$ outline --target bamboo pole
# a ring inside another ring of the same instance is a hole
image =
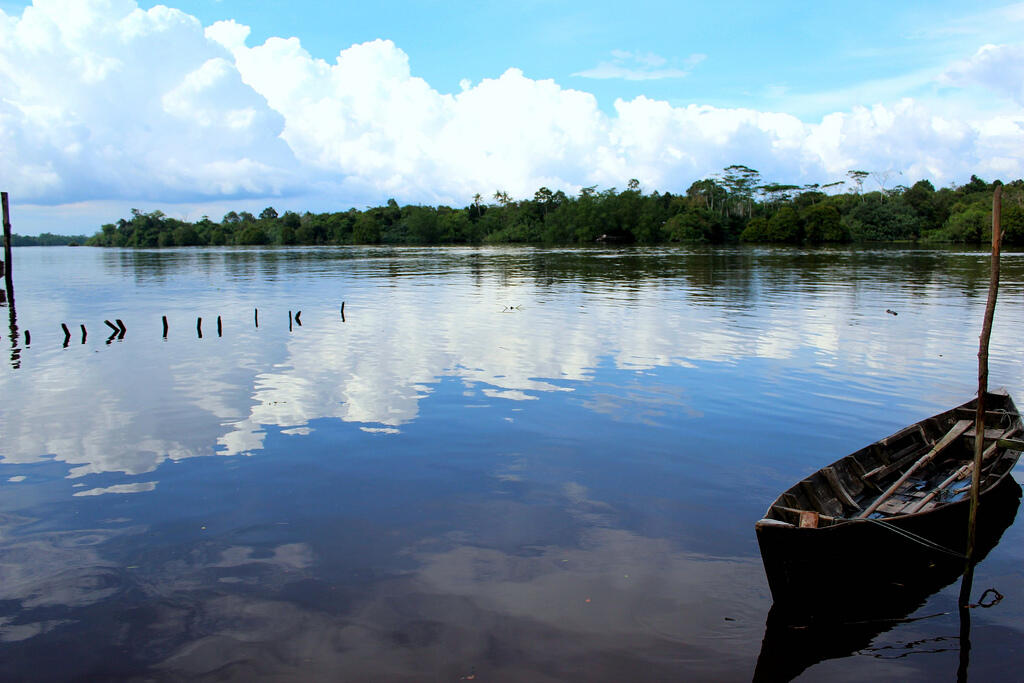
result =
[[[1001,205],[1002,185],[996,180],[993,197],[992,220],[992,244],[989,287],[983,326],[980,337],[978,357],[978,395],[976,407],[975,449],[970,496],[970,508],[967,535],[965,572],[959,598],[961,606],[969,605],[974,568],[973,556],[976,537],[977,515],[979,504],[981,465],[984,447],[984,421],[985,413],[984,400],[987,390],[989,345],[998,291],[1000,270],[999,265],[1001,241]]]

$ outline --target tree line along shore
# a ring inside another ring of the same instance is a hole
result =
[[[575,197],[542,186],[531,199],[516,200],[500,190],[486,200],[477,194],[466,207],[405,205],[390,199],[384,206],[323,213],[278,212],[270,206],[258,214],[230,211],[218,223],[205,216],[195,223],[168,217],[160,211],[144,212],[133,209],[130,217],[105,225],[92,237],[77,236],[64,239],[97,247],[151,247],[241,245],[406,244],[549,244],[554,245],[608,243],[648,245],[672,243],[737,243],[813,244],[863,242],[979,243],[990,239],[993,185],[973,175],[967,184],[937,189],[928,180],[886,188],[887,175],[851,170],[844,181],[822,185],[787,185],[761,182],[758,171],[734,164],[713,177],[694,182],[684,194],[643,192],[637,180],[630,180],[625,190],[584,188]],[[1024,244],[1024,180],[1017,179],[1004,185],[1002,220],[1006,244]],[[878,189],[865,189],[872,181]]]

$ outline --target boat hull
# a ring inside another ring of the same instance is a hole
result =
[[[829,609],[842,602],[854,603],[869,595],[873,596],[902,591],[908,586],[944,584],[949,582],[950,572],[955,577],[965,566],[964,556],[969,512],[969,500],[946,505],[926,514],[875,520],[855,520],[829,527],[812,529],[776,526],[757,526],[757,538],[774,602],[804,609],[816,605]],[[1005,509],[1019,500],[1020,487],[1012,477],[1007,477],[981,495],[978,516],[978,546],[992,546],[1004,529]]]
[[[899,486],[918,453],[933,447],[943,433],[960,428],[958,437],[949,441],[945,452],[927,465],[931,469],[921,485],[926,492],[970,459],[976,435],[966,430],[964,415],[970,415],[976,403],[972,401],[920,422],[829,465],[790,488],[774,501],[755,528],[768,581],[775,602],[800,605],[801,609],[844,600],[854,602],[864,595],[897,590],[910,585],[927,585],[952,571],[959,573],[964,568],[970,500],[964,493],[917,508],[910,497],[906,513],[884,514],[873,511],[882,489]],[[983,475],[978,518],[978,547],[1001,526],[997,522],[1003,508],[1019,499],[1020,489],[1010,474],[1021,451],[993,444]],[[1020,434],[1024,427],[1011,398],[1004,392],[985,394],[986,411],[999,411],[1002,434]],[[871,471],[882,472],[887,479],[869,483]],[[985,444],[1002,443],[986,431]]]

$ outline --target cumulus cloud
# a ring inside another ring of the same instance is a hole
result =
[[[956,86],[982,85],[999,94],[1014,100],[1018,104],[1024,106],[1024,43],[1009,45],[984,45],[971,57],[955,64],[942,76],[946,83]]]
[[[312,57],[297,38],[274,38],[249,47],[249,28],[232,20],[205,27],[185,12],[161,6],[143,12],[133,0],[38,0],[18,17],[0,13],[0,70],[9,84],[0,105],[0,138],[8,158],[1,181],[23,201],[52,205],[120,199],[194,203],[295,194],[315,195],[352,206],[393,196],[404,202],[463,203],[477,191],[488,196],[498,188],[521,198],[544,186],[574,191],[586,185],[619,186],[635,176],[648,188],[681,192],[693,181],[734,162],[756,167],[766,178],[787,182],[827,182],[842,177],[848,168],[891,169],[944,184],[977,173],[1007,177],[1024,175],[1024,160],[1006,152],[1024,145],[1024,113],[1010,112],[966,119],[936,104],[910,99],[872,103],[807,122],[791,114],[690,104],[683,107],[641,96],[615,102],[612,111],[602,110],[593,94],[528,77],[515,67],[475,83],[463,80],[458,93],[442,93],[412,74],[407,54],[390,40],[378,40],[344,48],[332,62]],[[1020,47],[989,46],[945,75],[946,85],[984,84],[1002,88],[1021,104]],[[624,78],[678,77],[701,61],[701,54],[677,64],[651,53],[614,51],[611,62],[579,75]]]
[[[38,0],[18,18],[0,13],[0,70],[6,83],[5,97],[0,102],[0,137],[5,145],[6,167],[19,170],[5,179],[5,186],[21,198],[50,203],[117,197],[192,198],[225,194],[274,194],[286,188],[295,172],[293,156],[278,137],[284,121],[252,89],[243,84],[228,52],[205,36],[198,20],[178,10],[160,6],[143,12],[133,0]]]

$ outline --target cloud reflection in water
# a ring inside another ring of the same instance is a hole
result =
[[[391,435],[418,418],[422,404],[442,377],[457,376],[468,389],[497,400],[529,400],[550,391],[575,391],[606,360],[622,370],[735,363],[754,358],[779,361],[783,367],[810,351],[822,372],[858,362],[874,374],[912,371],[924,347],[928,359],[950,351],[950,335],[973,344],[975,330],[941,325],[919,327],[916,319],[944,300],[945,292],[905,291],[880,292],[857,283],[858,271],[838,272],[854,286],[777,277],[777,271],[743,273],[751,279],[715,283],[721,298],[707,300],[692,258],[673,263],[664,252],[650,251],[650,266],[665,272],[639,271],[634,281],[580,281],[571,269],[548,285],[529,272],[537,263],[515,264],[523,255],[496,251],[474,259],[457,250],[441,251],[433,261],[416,250],[358,264],[346,324],[329,308],[305,305],[305,325],[288,337],[266,329],[261,337],[243,328],[216,346],[181,342],[161,348],[143,347],[131,337],[116,351],[88,359],[54,356],[22,373],[7,373],[1,383],[20,400],[4,407],[5,428],[0,455],[5,463],[31,463],[46,455],[69,464],[72,478],[105,471],[137,475],[155,470],[162,462],[199,456],[253,453],[263,448],[268,426],[296,435],[317,419],[330,418]],[[297,265],[296,297],[324,298],[319,288],[336,288],[314,260],[306,273]],[[629,400],[622,393],[583,399],[597,409],[618,413]],[[905,311],[900,319],[872,318],[884,301]],[[654,388],[648,419],[658,419],[660,392],[678,387]],[[915,326],[913,347],[893,327],[908,322]],[[611,269],[638,256],[603,259]],[[514,302],[522,308],[510,316],[499,302]],[[135,300],[140,316],[153,304]],[[699,414],[681,395],[684,411]],[[187,269],[168,277],[187,276]]]

